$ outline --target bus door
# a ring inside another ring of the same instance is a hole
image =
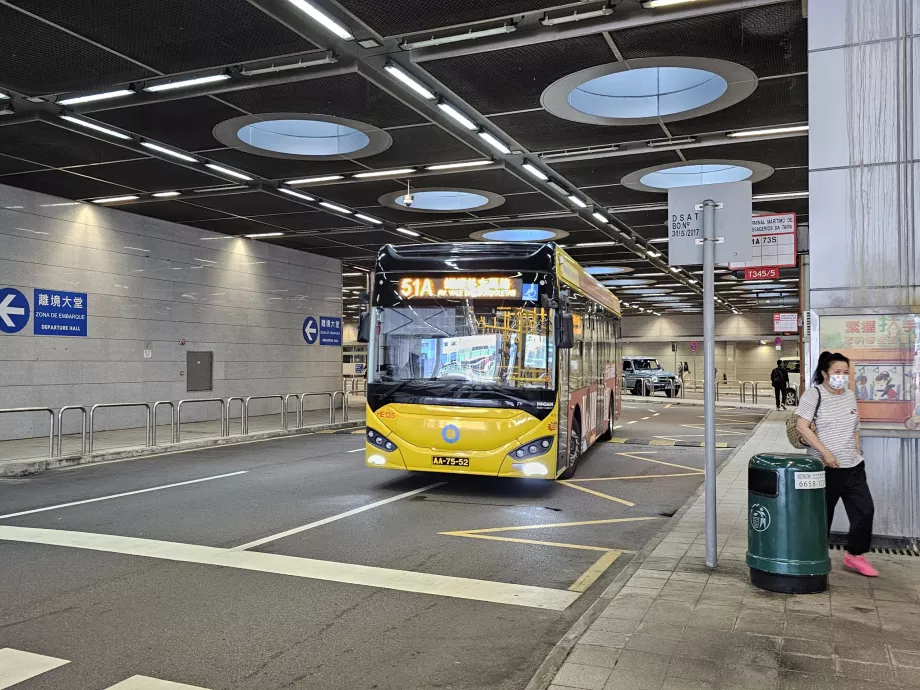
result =
[[[567,466],[569,454],[568,448],[569,428],[571,418],[570,381],[570,349],[556,349],[557,385],[558,422],[557,462],[556,473],[558,474]]]

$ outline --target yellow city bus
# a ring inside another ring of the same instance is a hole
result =
[[[619,411],[620,389],[618,336],[620,311],[618,299],[553,243],[463,243],[382,247],[376,261],[370,311],[362,317],[359,338],[369,342],[366,423],[366,462],[369,467],[390,469],[508,477],[567,478],[574,474],[580,455],[597,439],[610,436]]]

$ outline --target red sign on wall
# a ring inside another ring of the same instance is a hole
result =
[[[768,267],[766,268],[745,268],[745,280],[762,280],[767,279],[771,280],[780,278],[780,272],[778,267]]]

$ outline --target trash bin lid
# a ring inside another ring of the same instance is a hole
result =
[[[824,465],[820,460],[801,454],[781,454],[761,453],[751,457],[749,464],[749,468],[765,469],[770,470],[787,470],[807,472],[816,472],[824,469]]]

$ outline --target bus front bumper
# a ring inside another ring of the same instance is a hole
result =
[[[516,442],[505,448],[494,451],[472,451],[444,450],[414,447],[390,435],[389,439],[398,447],[388,452],[366,441],[366,465],[371,468],[410,471],[436,472],[448,474],[549,479],[556,479],[556,446],[554,442],[545,453],[538,456],[522,459],[513,458],[509,454],[520,446]]]

